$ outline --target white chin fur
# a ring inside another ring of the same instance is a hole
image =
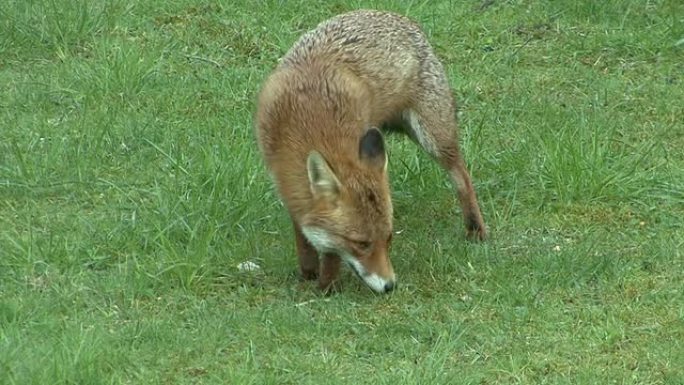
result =
[[[362,276],[362,278],[367,285],[374,291],[378,293],[386,293],[386,284],[389,282],[376,274],[369,274],[371,275]]]
[[[386,289],[385,288],[389,281],[385,279],[374,273],[369,274],[361,264],[354,258],[348,255],[343,255],[344,260],[352,267],[363,281],[374,291],[380,293],[385,293]]]

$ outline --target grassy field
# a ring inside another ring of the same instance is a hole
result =
[[[684,384],[684,3],[678,0],[534,1],[361,1],[9,0],[0,3],[0,384]],[[251,131],[255,94],[262,79],[299,34],[333,14],[360,7],[391,9],[420,21],[446,66],[460,107],[461,142],[492,238],[483,244],[466,243],[460,212],[447,176],[409,141],[393,136],[389,142],[396,231],[391,255],[400,286],[392,295],[376,296],[346,270],[341,293],[324,298],[311,283],[298,281],[291,226],[262,165]],[[261,265],[259,272],[240,272],[236,266],[247,260]]]

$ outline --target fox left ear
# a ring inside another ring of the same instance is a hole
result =
[[[339,195],[340,189],[340,183],[333,171],[331,169],[327,162],[319,152],[314,150],[309,153],[307,160],[307,170],[309,182],[312,194],[316,197],[320,197],[333,200]]]
[[[385,171],[387,164],[387,158],[385,150],[384,140],[381,132],[377,128],[373,127],[368,129],[360,140],[359,145],[359,156],[361,160],[369,164],[373,167],[380,168]]]

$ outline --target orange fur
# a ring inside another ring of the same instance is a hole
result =
[[[301,38],[285,56],[277,68],[265,81],[259,96],[255,127],[260,148],[279,192],[293,220],[301,272],[306,279],[318,276],[320,288],[329,289],[337,279],[340,255],[375,291],[385,292],[393,289],[395,279],[388,252],[392,231],[392,207],[386,165],[387,160],[382,137],[374,128],[396,123],[448,171],[456,184],[468,234],[482,240],[486,233],[473,187],[458,148],[453,100],[443,69],[418,26],[406,18],[392,13],[373,11],[353,11],[324,22]]]

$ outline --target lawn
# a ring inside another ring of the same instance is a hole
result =
[[[684,2],[679,0],[533,1],[388,1],[6,0],[0,4],[0,384],[684,384]],[[260,82],[299,35],[333,14],[361,7],[395,10],[419,21],[445,64],[458,103],[462,146],[491,236],[482,244],[466,242],[461,214],[446,174],[407,139],[388,137],[395,215],[392,260],[400,285],[391,295],[375,295],[346,270],[341,293],[323,297],[314,284],[298,280],[292,228],[257,151],[251,124]],[[237,265],[249,260],[261,269],[241,272]]]

